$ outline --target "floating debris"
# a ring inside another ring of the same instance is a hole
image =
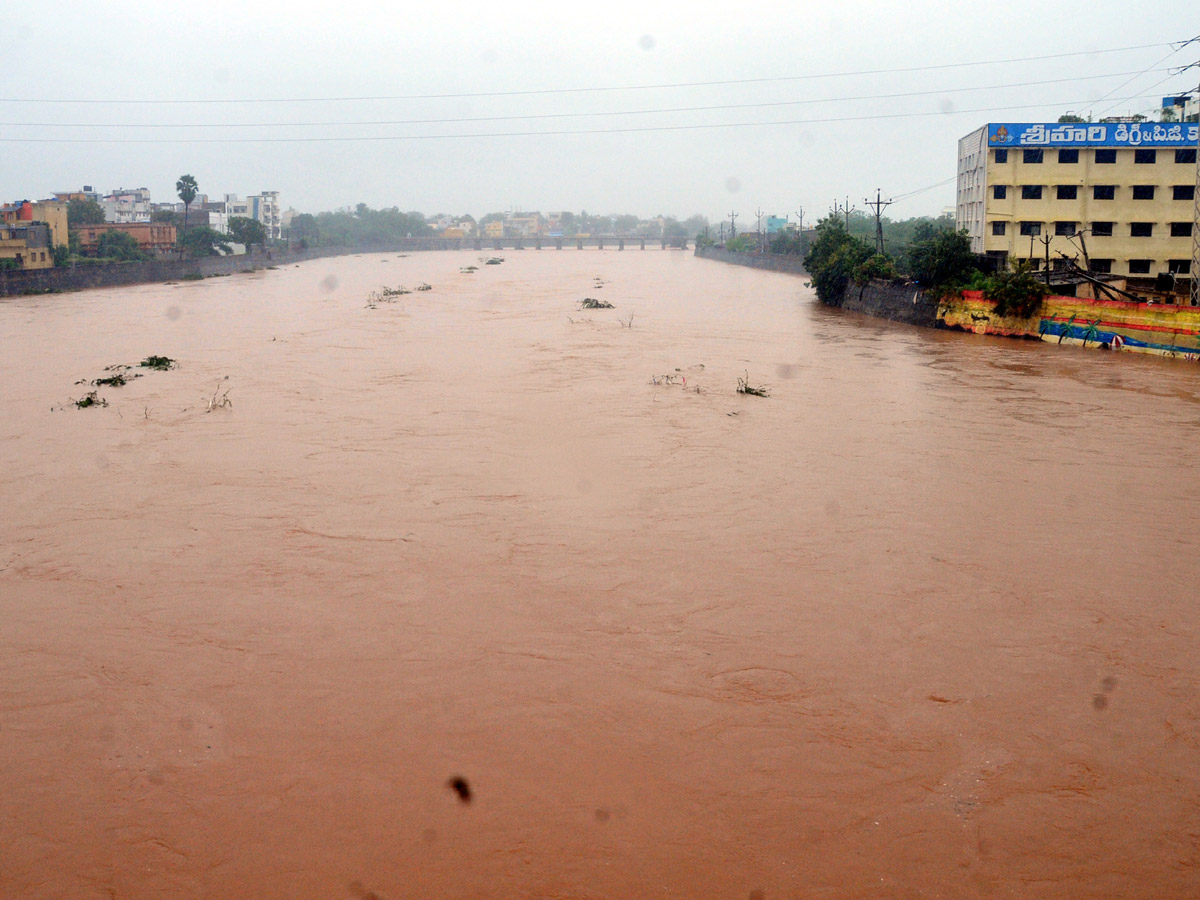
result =
[[[73,401],[76,407],[82,409],[97,406],[108,407],[107,399],[99,397],[96,391],[92,391],[85,395],[83,398]]]
[[[743,378],[739,376],[737,390],[738,393],[762,397],[769,397],[769,390],[764,386],[753,386],[748,383],[748,370]]]
[[[502,264],[506,260],[502,257],[491,257],[486,259],[485,264],[488,265],[498,265]]]
[[[422,282],[414,290],[424,292],[428,291],[432,291],[432,287],[427,283]]]
[[[149,356],[139,363],[140,367],[150,368],[155,370],[164,371],[175,367],[177,361],[168,357],[167,356]]]
[[[615,308],[613,304],[607,301],[602,301],[591,297],[587,297],[580,301],[580,309],[611,309]]]

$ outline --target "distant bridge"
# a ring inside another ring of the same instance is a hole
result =
[[[581,250],[588,248],[624,250],[628,247],[644,250],[650,248],[687,250],[688,238],[649,238],[639,235],[617,236],[557,237],[542,236],[493,238],[476,237],[454,238],[428,237],[404,238],[388,244],[388,249],[399,251],[452,250],[496,251],[511,250],[576,249]]]

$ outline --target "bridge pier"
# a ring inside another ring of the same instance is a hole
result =
[[[523,239],[517,238],[514,243],[514,250],[525,250]]]
[[[578,251],[583,249],[583,242],[582,238],[577,238],[577,247]]]
[[[555,240],[555,250],[562,250],[562,240],[563,239],[559,238]]]
[[[646,249],[646,241],[645,237],[642,237],[640,243],[640,247],[641,251]]]
[[[622,237],[622,239],[619,239],[618,248],[619,250],[623,251],[625,248],[625,241]]]
[[[542,248],[542,240],[539,236],[536,240],[535,249],[540,251]]]
[[[604,247],[604,242],[602,238],[598,238],[598,249],[603,251]]]
[[[664,236],[661,241],[661,249],[666,251],[667,247],[667,240]]]
[[[494,239],[494,250],[498,251],[502,250],[502,241],[499,239]]]

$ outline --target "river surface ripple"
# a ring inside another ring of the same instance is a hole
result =
[[[200,281],[0,301],[0,896],[18,898],[564,898],[1193,897],[1200,894],[1200,657],[1197,653],[1200,371],[1192,364],[895,326],[818,306],[803,279],[708,262],[677,251],[513,251],[496,267],[469,253],[364,255]],[[98,391],[108,407],[74,409],[88,381],[154,353],[178,359],[178,368]],[[373,288],[423,283],[433,289],[368,306]],[[738,376],[770,388],[769,399],[735,394]],[[611,300],[614,310],[579,311],[583,296]],[[447,785],[456,775],[470,786],[469,804]]]

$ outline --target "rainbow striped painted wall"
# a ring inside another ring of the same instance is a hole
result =
[[[962,296],[943,299],[939,305],[938,320],[940,326],[977,333],[1039,339],[1053,343],[1189,358],[1200,361],[1200,307],[1087,299],[1061,296],[1045,297],[1040,314],[1027,319],[996,316],[994,302],[985,300],[980,291],[964,291]]]

